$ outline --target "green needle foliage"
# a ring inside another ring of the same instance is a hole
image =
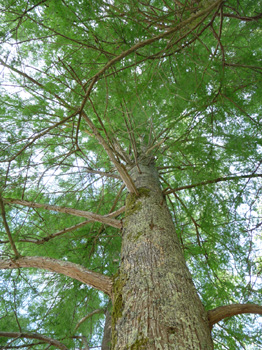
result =
[[[53,258],[79,264],[90,270],[111,276],[117,273],[120,261],[121,233],[119,229],[97,222],[81,223],[89,219],[64,213],[7,202],[7,198],[77,209],[103,215],[124,207],[127,191],[116,163],[128,172],[142,154],[150,154],[155,157],[162,185],[193,280],[206,310],[232,303],[261,303],[262,282],[261,229],[262,126],[261,113],[262,2],[249,0],[201,1],[141,0],[0,0],[0,66],[1,70],[0,119],[0,194],[3,201],[0,244],[1,259],[15,259],[19,256],[36,256]],[[72,278],[39,269],[1,270],[0,331],[43,335],[61,342],[70,349],[85,349],[101,345],[105,313],[109,300],[106,295]],[[253,350],[262,348],[261,319],[258,315],[242,315],[220,321],[212,330],[215,349],[242,349]],[[48,344],[40,339],[0,337],[0,349],[47,349]]]

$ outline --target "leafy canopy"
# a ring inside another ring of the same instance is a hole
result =
[[[225,304],[247,302],[259,303],[261,299],[261,210],[261,157],[262,153],[261,120],[261,1],[242,0],[211,1],[131,0],[127,1],[41,0],[0,0],[1,76],[0,128],[1,132],[0,176],[2,197],[73,208],[105,215],[123,206],[126,192],[116,164],[127,170],[149,152],[154,156],[186,259],[205,307],[209,309]],[[7,332],[39,333],[61,341],[70,348],[79,348],[86,337],[90,346],[101,345],[103,314],[98,312],[79,325],[81,319],[95,310],[104,310],[108,303],[107,297],[92,288],[66,277],[40,270],[1,271],[0,329]],[[74,262],[95,271],[111,276],[118,271],[121,239],[118,229],[95,222],[78,225],[85,219],[63,213],[15,205],[4,205],[4,213],[16,250],[23,256],[44,256]],[[259,335],[262,320],[252,316],[239,316],[220,323],[213,331],[215,349],[259,349],[262,345]],[[46,349],[46,344],[29,339],[8,340],[0,337],[0,343],[10,349],[14,344],[27,346],[33,342],[35,349]],[[3,220],[0,245],[2,258],[14,257]]]

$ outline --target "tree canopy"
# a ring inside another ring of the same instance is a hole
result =
[[[0,202],[2,217],[0,232],[1,269],[0,326],[0,345],[6,349],[24,348],[43,349],[52,344],[58,348],[76,349],[101,345],[105,313],[108,307],[110,291],[96,282],[96,274],[104,276],[105,286],[118,270],[121,246],[121,225],[127,192],[137,192],[129,175],[129,169],[147,155],[153,156],[160,175],[161,182],[194,283],[207,311],[226,304],[261,304],[262,281],[261,230],[262,220],[261,192],[262,162],[261,77],[262,32],[261,25],[261,1],[241,0],[161,0],[93,0],[0,0],[1,80],[0,131]],[[261,316],[248,314],[228,318],[215,325],[212,331],[215,349],[262,349]],[[70,267],[78,266],[91,272],[87,282],[79,274],[78,280],[62,270]],[[18,260],[23,258],[25,269],[13,269]],[[61,263],[61,270],[52,267],[53,258]]]

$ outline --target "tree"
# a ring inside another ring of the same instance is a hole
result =
[[[1,174],[0,204],[2,217],[1,228],[1,294],[0,343],[4,349],[31,348],[88,349],[102,344],[102,349],[157,349],[198,350],[221,349],[262,349],[262,341],[259,335],[261,324],[261,238],[261,123],[261,1],[215,0],[80,1],[72,0],[1,0],[1,7]]]

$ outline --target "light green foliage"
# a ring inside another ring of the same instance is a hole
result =
[[[262,139],[261,134],[261,51],[262,45],[261,0],[226,0],[208,14],[167,35],[166,33],[207,6],[210,2],[180,0],[115,1],[53,0],[0,0],[0,64],[1,68],[0,107],[0,194],[4,197],[74,208],[104,215],[125,205],[126,189],[121,189],[122,183],[103,146],[87,123],[85,115],[79,113],[80,106],[115,156],[116,161],[129,171],[142,157],[150,154],[155,158],[163,188],[175,189],[192,184],[209,183],[169,194],[167,199],[189,268],[205,307],[211,309],[224,304],[246,302],[261,303],[261,240],[261,214],[258,210],[261,196],[261,180],[258,176],[211,183],[215,179],[234,176],[261,174]],[[0,331],[38,333],[60,340],[71,349],[83,347],[83,335],[87,338],[90,347],[101,344],[104,314],[96,314],[75,328],[79,321],[88,314],[107,305],[107,297],[87,286],[68,278],[41,270],[23,269],[15,271],[1,271]],[[80,264],[93,271],[112,276],[118,271],[121,246],[120,230],[94,222],[51,238],[55,234],[84,221],[80,217],[17,205],[5,205],[5,215],[13,239],[20,255],[50,257]],[[256,349],[262,346],[260,322],[253,316],[239,316],[220,323],[213,331],[215,349]],[[15,257],[0,219],[0,246],[1,258]],[[130,216],[134,210],[139,210],[140,202],[133,194],[128,194],[125,215]],[[28,345],[38,340],[19,339],[8,345],[7,338],[0,338],[0,346]],[[83,107],[84,97],[97,73],[97,79]],[[47,343],[31,347],[38,350],[46,349]],[[99,73],[108,64],[107,69]]]

